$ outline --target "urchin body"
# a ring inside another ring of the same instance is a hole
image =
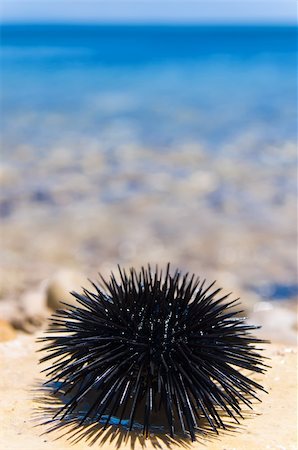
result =
[[[262,386],[242,373],[242,369],[262,373],[267,369],[261,355],[254,346],[262,340],[253,337],[250,332],[258,327],[247,325],[233,308],[239,300],[227,301],[228,295],[217,297],[221,289],[216,289],[187,274],[182,277],[178,271],[170,275],[169,265],[164,275],[157,268],[153,272],[149,266],[138,273],[133,269],[127,273],[119,268],[119,281],[113,274],[108,282],[102,279],[101,288],[92,283],[94,292],[84,289],[83,294],[73,293],[78,301],[78,306],[57,312],[52,319],[48,335],[41,340],[47,343],[45,349],[50,353],[40,361],[53,360],[53,366],[46,369],[49,379],[46,383],[58,382],[60,392],[71,397],[59,410],[55,417],[66,418],[89,398],[88,407],[80,418],[80,423],[105,419],[108,425],[112,416],[122,420],[128,420],[128,428],[132,429],[136,419],[142,423],[144,435],[148,436],[153,417],[165,417],[166,426],[172,437],[178,431],[189,433],[193,441],[204,420],[213,431],[225,426],[222,412],[236,421],[241,417],[241,404],[251,407],[251,398],[257,398],[255,391],[263,390]]]

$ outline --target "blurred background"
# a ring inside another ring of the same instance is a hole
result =
[[[149,262],[163,266],[169,261],[183,271],[192,271],[217,283],[241,298],[250,316],[267,325],[277,339],[292,339],[296,323],[294,302],[297,295],[297,211],[296,207],[297,171],[296,139],[297,135],[297,34],[295,2],[289,1],[161,1],[48,1],[4,0],[2,4],[1,49],[1,159],[0,182],[1,251],[0,316],[17,327],[30,332],[41,324],[48,307],[54,307],[67,291],[88,285],[86,278],[96,279],[98,271],[107,276],[118,264],[138,267]]]

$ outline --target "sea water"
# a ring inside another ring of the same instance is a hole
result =
[[[295,139],[296,131],[295,115],[296,107],[295,89],[296,83],[296,27],[287,26],[123,26],[19,25],[15,26],[3,26],[1,52],[2,74],[2,107],[3,115],[1,129],[4,143],[11,146],[22,140],[47,147],[53,145],[63,136],[92,135],[110,145],[117,145],[118,140],[132,141],[145,145],[167,146],[174,142],[197,139],[215,149],[243,133],[252,133],[257,141],[279,143],[289,139]]]
[[[22,25],[3,25],[1,40],[1,138],[3,170],[0,209],[3,224],[4,269],[7,276],[21,269],[24,280],[39,281],[60,265],[71,265],[92,273],[120,262],[133,265],[150,261],[164,263],[170,260],[177,265],[223,277],[228,285],[236,280],[242,286],[252,286],[269,297],[284,291],[289,298],[296,288],[295,226],[297,105],[296,86],[297,67],[296,26],[194,26]]]

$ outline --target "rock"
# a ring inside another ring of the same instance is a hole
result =
[[[88,287],[88,280],[81,274],[75,271],[68,269],[62,269],[52,276],[53,277],[49,280],[46,292],[46,298],[47,306],[53,310],[55,310],[58,308],[66,308],[61,302],[65,302],[72,305],[77,303],[74,297],[70,293],[71,291],[82,292],[82,287]]]
[[[5,186],[12,185],[18,178],[16,169],[12,166],[7,164],[3,164],[3,162],[2,161],[0,168],[0,184],[1,186]]]
[[[5,321],[10,324],[13,328],[24,331],[31,334],[36,331],[37,328],[41,327],[49,313],[46,308],[45,291],[38,290],[36,291],[30,291],[26,292],[19,297],[18,301],[13,299],[2,299],[0,302],[0,319]]]
[[[296,344],[297,340],[297,318],[296,311],[275,304],[271,302],[263,301],[256,304],[253,310],[249,316],[249,322],[262,327],[257,334],[263,338],[280,342]]]
[[[220,287],[225,287],[219,295],[224,295],[231,291],[231,294],[227,301],[230,301],[234,299],[239,298],[240,305],[232,306],[231,311],[236,311],[243,310],[242,315],[246,316],[250,314],[254,309],[255,305],[259,303],[259,297],[252,292],[248,290],[243,288],[239,283],[236,276],[232,272],[222,270],[218,270],[214,275],[214,279],[218,280],[216,284]]]
[[[10,324],[11,327],[28,332],[25,325],[26,320],[22,311],[21,313],[20,304],[16,300],[10,299],[2,299],[0,303],[0,319],[5,322]]]
[[[5,321],[11,323],[13,319],[17,316],[19,311],[19,306],[18,304],[15,300],[7,298],[5,299],[1,299],[0,304],[0,319]]]
[[[39,316],[44,316],[46,311],[46,294],[45,287],[41,286],[38,290],[34,290],[28,291],[23,294],[20,299],[20,308],[23,313],[28,317]]]
[[[0,270],[0,302],[4,301],[8,298],[14,298],[21,292],[25,289],[25,282],[24,284],[25,276],[25,271],[15,267],[5,267],[5,262],[6,258],[5,251],[3,251],[2,257],[3,259],[1,261],[3,265]],[[1,250],[4,250],[4,237],[3,239],[1,235]],[[12,239],[18,239],[17,235],[13,234]],[[9,225],[10,229],[12,227]]]
[[[4,342],[9,341],[16,338],[16,332],[10,323],[4,320],[0,319],[0,342]]]
[[[33,333],[36,329],[41,327],[45,321],[45,320],[48,315],[46,304],[46,297],[45,286],[43,282],[39,289],[25,292],[20,298],[20,303],[19,308],[21,316],[21,320],[19,319],[13,321],[14,326],[25,331],[29,333]]]
[[[237,296],[240,298],[240,304],[241,302],[240,309],[244,309],[244,315],[246,316],[250,314],[253,310],[255,306],[259,301],[259,297],[250,291],[238,289],[240,290],[238,292],[236,291]]]

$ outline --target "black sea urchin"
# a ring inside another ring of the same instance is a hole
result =
[[[49,379],[45,384],[58,384],[57,391],[70,397],[55,415],[56,419],[64,419],[71,415],[89,398],[88,406],[78,420],[81,424],[105,420],[106,424],[111,423],[111,418],[117,417],[119,423],[125,420],[130,431],[137,419],[142,423],[143,432],[147,438],[154,417],[166,418],[166,426],[172,437],[178,431],[189,433],[193,441],[204,420],[211,429],[225,428],[223,417],[228,415],[238,423],[237,417],[242,417],[240,403],[250,407],[257,390],[264,390],[261,385],[244,375],[238,368],[262,373],[267,369],[254,345],[263,342],[249,333],[258,327],[249,325],[231,308],[238,305],[237,300],[227,301],[228,295],[216,298],[221,289],[213,289],[214,282],[206,288],[205,282],[187,274],[182,276],[178,270],[171,276],[168,264],[164,277],[162,271],[142,268],[139,274],[133,268],[128,273],[119,268],[119,282],[113,274],[108,282],[102,279],[101,288],[92,283],[94,292],[84,289],[82,294],[72,293],[78,302],[78,306],[72,306],[67,310],[60,310],[52,317],[48,335],[42,339],[49,354],[41,359],[42,363],[53,359],[53,365],[45,370]]]

